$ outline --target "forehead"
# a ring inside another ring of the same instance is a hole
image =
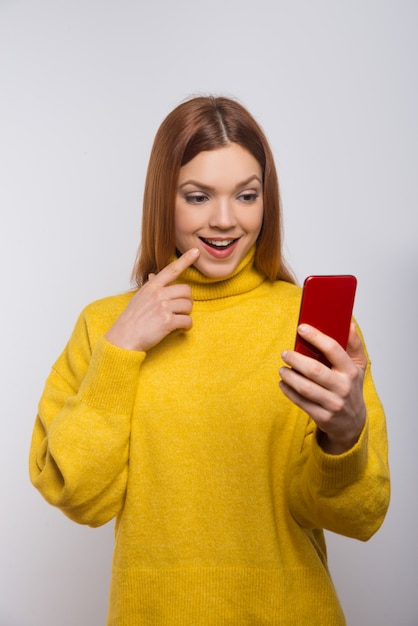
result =
[[[185,165],[181,167],[179,174],[179,185],[183,184],[189,179],[197,182],[201,182],[210,185],[222,185],[229,184],[234,185],[240,182],[248,179],[254,176],[262,180],[262,170],[260,165],[253,155],[249,151],[237,144],[233,143],[226,146],[213,150],[201,152]]]

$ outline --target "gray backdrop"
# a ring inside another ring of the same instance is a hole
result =
[[[355,273],[359,281],[355,312],[366,337],[373,362],[375,380],[387,412],[393,485],[391,508],[381,531],[367,544],[329,535],[330,565],[350,626],[410,626],[418,624],[417,581],[417,415],[416,411],[417,345],[417,187],[418,125],[417,51],[418,2],[414,0],[257,0],[176,0],[118,0],[0,0],[0,49],[1,365],[2,394],[0,556],[0,626],[101,626],[105,619],[112,548],[112,524],[96,530],[78,526],[47,505],[30,485],[27,470],[28,449],[39,396],[50,367],[67,340],[80,309],[91,300],[130,288],[129,277],[139,238],[142,189],[152,139],[163,117],[187,95],[210,92],[235,96],[250,109],[268,133],[277,161],[285,213],[286,253],[301,282],[308,273]]]

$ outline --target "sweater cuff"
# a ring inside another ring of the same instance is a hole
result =
[[[368,420],[365,424],[358,440],[354,446],[346,452],[338,455],[332,455],[323,451],[318,442],[317,437],[314,437],[312,448],[311,463],[311,468],[315,480],[322,488],[329,489],[339,489],[351,484],[360,478],[366,468],[368,457]]]
[[[79,389],[78,396],[81,402],[92,407],[114,413],[124,415],[130,414],[137,392],[140,367],[146,356],[145,352],[132,351],[121,348],[110,343],[102,336],[97,342],[93,350],[88,370]]]

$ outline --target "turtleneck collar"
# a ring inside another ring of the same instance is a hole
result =
[[[255,248],[254,246],[241,261],[233,273],[229,276],[225,278],[213,278],[205,276],[197,269],[194,266],[187,268],[175,282],[178,283],[186,283],[190,285],[192,289],[193,299],[196,301],[213,300],[245,293],[251,291],[256,288],[266,279],[265,275],[257,270],[254,265]]]

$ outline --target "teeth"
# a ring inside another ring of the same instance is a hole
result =
[[[234,241],[232,240],[221,240],[205,239],[206,242],[213,246],[220,247],[225,247],[229,245]]]

